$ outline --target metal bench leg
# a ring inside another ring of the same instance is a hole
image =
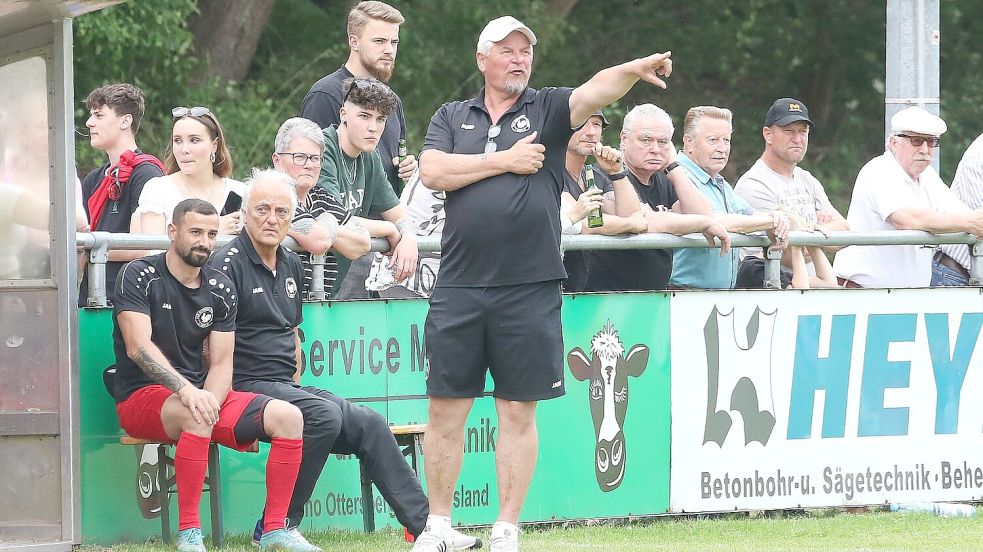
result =
[[[167,454],[167,445],[161,443],[158,447],[158,478],[157,485],[160,498],[161,512],[160,516],[162,540],[164,544],[171,544],[170,531],[169,498],[170,490],[168,473],[170,465],[169,458]]]
[[[363,524],[365,532],[370,533],[375,531],[374,512],[374,504],[371,479],[360,460],[359,464],[360,470],[361,489],[363,516]]]
[[[224,531],[222,505],[219,449],[217,443],[211,443],[209,447],[208,460],[208,478],[211,522],[212,532],[212,541],[215,547],[224,547]]]

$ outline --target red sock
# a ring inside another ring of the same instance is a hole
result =
[[[303,439],[273,438],[267,464],[266,476],[267,500],[264,516],[264,533],[283,528],[302,458]]]
[[[179,531],[194,527],[200,528],[199,506],[207,469],[210,438],[183,432],[178,441],[176,448],[174,462],[174,468],[178,494]]]

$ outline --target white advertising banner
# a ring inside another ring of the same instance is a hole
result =
[[[675,512],[694,512],[874,504],[901,501],[971,500],[983,497],[983,364],[979,341],[983,317],[983,297],[979,288],[918,290],[833,290],[676,293],[671,301],[671,458],[670,509]]]

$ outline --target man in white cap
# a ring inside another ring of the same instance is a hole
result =
[[[910,107],[896,113],[891,120],[891,132],[887,142],[887,151],[867,163],[858,174],[847,219],[851,230],[861,232],[893,230],[921,230],[934,233],[967,232],[983,237],[983,213],[971,210],[955,197],[931,165],[940,137],[948,128],[943,120],[919,107]],[[850,246],[838,252],[833,265],[840,284],[846,287],[928,287],[931,281],[933,249],[915,245],[890,246]]]
[[[478,37],[476,61],[485,85],[473,99],[445,104],[432,117],[420,161],[421,178],[433,189],[446,191],[446,217],[442,241],[442,261],[425,327],[428,363],[429,422],[425,438],[425,470],[431,511],[427,526],[414,545],[415,552],[445,550],[454,490],[463,461],[465,421],[475,398],[483,395],[487,370],[492,374],[499,435],[495,448],[500,513],[491,533],[490,549],[494,552],[518,550],[518,518],[535,469],[538,447],[535,412],[537,401],[564,395],[563,350],[560,323],[560,281],[566,276],[560,252],[560,203],[567,145],[572,134],[600,108],[619,99],[640,79],[664,88],[662,77],[671,74],[670,52],[650,55],[601,71],[578,88],[528,88],[537,36],[525,25],[510,15],[490,21]]]

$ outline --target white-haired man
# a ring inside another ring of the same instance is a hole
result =
[[[537,401],[564,395],[563,347],[560,335],[560,282],[565,276],[560,250],[560,200],[566,148],[571,135],[600,108],[620,98],[640,79],[665,87],[660,77],[672,72],[668,51],[603,70],[578,88],[528,88],[536,35],[515,17],[507,16],[490,21],[478,37],[476,60],[485,87],[472,99],[443,105],[432,118],[421,159],[421,178],[434,189],[447,191],[446,218],[442,242],[443,258],[425,327],[429,368],[426,387],[430,398],[425,463],[431,512],[426,529],[413,546],[417,552],[443,550],[450,523],[452,497],[463,459],[464,424],[475,398],[483,393],[487,369],[492,373],[499,432],[496,454],[499,501],[498,521],[493,526],[490,545],[492,552],[518,550],[518,519],[536,464],[538,445],[535,416]]]
[[[898,112],[891,118],[891,132],[886,145],[887,151],[867,163],[858,174],[847,218],[851,230],[862,232],[894,230],[921,230],[934,233],[967,232],[983,237],[983,213],[969,209],[948,188],[931,165],[940,137],[947,129],[946,122],[920,107],[909,107]],[[894,245],[890,246],[849,246],[837,253],[833,266],[840,285],[847,287],[928,287],[932,276],[933,249],[915,245]]]

